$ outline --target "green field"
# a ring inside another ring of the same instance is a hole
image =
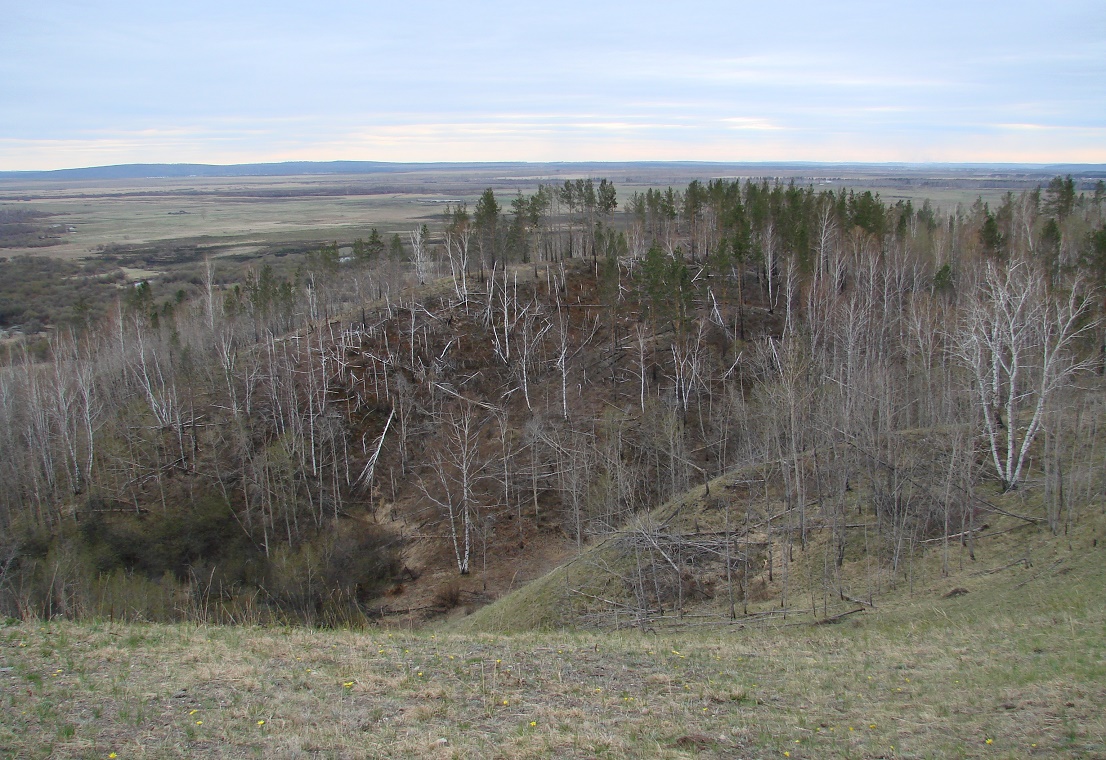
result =
[[[457,620],[414,632],[385,626],[364,631],[12,621],[0,630],[0,754],[23,758],[304,757],[337,758],[386,757],[740,757],[745,758],[1106,757],[1106,551],[1101,514],[1093,514],[1074,535],[1054,537],[1029,526],[1020,538],[996,540],[992,553],[981,540],[979,562],[931,587],[886,594],[877,607],[819,625],[817,616],[757,617],[669,632],[547,630],[519,634],[457,633]]]

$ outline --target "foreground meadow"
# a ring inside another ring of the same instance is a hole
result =
[[[503,636],[451,633],[447,627],[416,632],[382,628],[365,631],[13,622],[0,629],[0,754],[6,757],[118,758],[621,757],[1106,757],[1106,602],[1106,549],[1087,541],[1046,564],[1024,564],[971,576],[969,593],[907,599],[827,625],[798,624],[694,629],[682,634],[556,632]]]

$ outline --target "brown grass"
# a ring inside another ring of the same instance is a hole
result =
[[[15,757],[277,757],[501,757],[957,757],[1106,757],[1106,593],[1106,547],[1064,547],[1057,540],[1055,560],[972,578],[968,593],[945,600],[936,594],[903,598],[881,610],[851,617],[835,626],[779,625],[660,635],[554,633],[501,636],[378,629],[366,632],[70,623],[16,624],[0,629],[0,755]]]
[[[437,218],[445,206],[422,202],[431,198],[465,198],[471,208],[484,187],[493,186],[504,206],[517,190],[531,194],[540,183],[559,185],[566,177],[607,176],[617,184],[623,202],[633,192],[653,187],[684,186],[693,179],[705,180],[717,168],[674,165],[652,169],[642,166],[620,169],[607,165],[568,168],[535,166],[472,168],[460,173],[431,167],[406,172],[371,175],[203,178],[158,178],[123,180],[0,180],[0,204],[14,202],[56,215],[45,221],[76,226],[77,232],[63,235],[61,244],[44,248],[6,250],[3,255],[31,255],[76,258],[91,256],[98,245],[141,245],[159,241],[237,244],[236,253],[249,253],[258,246],[297,241],[365,238],[373,225],[384,231],[406,230],[428,218]],[[888,202],[909,198],[919,204],[926,197],[945,207],[971,203],[978,196],[997,205],[1006,188],[995,188],[994,178],[925,173],[926,182],[866,170],[834,168],[837,179],[825,187],[876,190]],[[790,170],[772,167],[773,176],[824,174],[826,169]],[[1012,190],[1030,189],[1041,180],[1010,179]],[[747,167],[743,176],[765,172],[765,167]],[[541,167],[551,171],[534,174]]]

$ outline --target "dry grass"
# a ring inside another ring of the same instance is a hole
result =
[[[0,205],[15,201],[57,215],[48,221],[76,226],[78,232],[64,235],[60,245],[42,248],[7,250],[4,255],[26,254],[74,259],[93,255],[97,245],[146,245],[160,240],[238,246],[223,253],[251,253],[261,246],[291,242],[366,237],[373,225],[387,231],[404,230],[442,213],[443,206],[425,204],[425,199],[462,198],[472,207],[483,188],[493,185],[505,206],[515,192],[533,193],[539,182],[559,184],[567,177],[607,176],[618,184],[622,198],[651,187],[680,186],[705,177],[720,167],[670,165],[665,167],[595,165],[590,172],[578,167],[545,166],[550,172],[534,174],[543,165],[470,167],[463,172],[432,167],[385,174],[214,178],[159,178],[120,180],[0,180]],[[824,189],[871,188],[889,202],[909,198],[920,205],[925,196],[945,207],[971,203],[978,196],[997,205],[1005,189],[993,187],[994,177],[974,178],[926,171],[924,184],[884,172],[836,167],[832,172],[839,178],[829,184],[819,183]],[[771,169],[773,176],[809,175],[811,170]],[[1013,189],[1031,188],[1036,181],[1011,179]],[[760,174],[767,167],[747,167],[745,174]],[[825,168],[812,171],[821,177]]]
[[[1055,541],[1059,560],[974,577],[969,593],[946,599],[938,596],[908,598],[833,626],[788,625],[672,635],[549,633],[500,636],[378,629],[369,632],[60,623],[10,625],[0,629],[0,754],[15,757],[303,757],[774,757],[1106,757],[1106,567],[1104,547],[1067,550]]]
[[[297,197],[259,200],[226,198],[213,189],[210,195],[175,195],[139,199],[124,197],[99,197],[89,200],[45,193],[33,201],[35,208],[55,214],[54,218],[76,226],[77,232],[63,236],[63,244],[47,248],[8,250],[5,255],[31,254],[70,258],[93,256],[95,247],[113,244],[142,245],[163,241],[191,242],[203,245],[238,244],[230,253],[252,253],[262,246],[288,242],[339,239],[347,242],[357,237],[368,237],[370,226],[382,226],[384,230],[408,229],[438,209],[420,204],[416,196],[388,197],[369,196]]]

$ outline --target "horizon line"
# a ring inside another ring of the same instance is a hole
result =
[[[911,169],[934,168],[962,169],[1041,170],[1064,167],[1070,172],[1106,172],[1106,163],[1054,162],[848,161],[789,160],[763,161],[651,160],[538,161],[516,160],[486,161],[392,161],[340,159],[311,161],[302,160],[225,163],[171,162],[138,162],[71,167],[54,169],[0,170],[0,179],[12,179],[59,176],[70,174],[91,175],[98,173],[115,173],[114,179],[137,178],[156,179],[167,175],[140,175],[133,172],[157,168],[175,170],[174,177],[193,176],[175,173],[183,170],[198,169],[213,173],[208,176],[221,176],[214,172],[237,170],[241,174],[254,170],[271,170],[264,173],[280,177],[278,170],[297,167],[303,169],[319,168],[318,174],[360,174],[373,167],[386,172],[390,168],[411,167],[468,168],[518,166],[609,166],[613,167],[654,166],[778,167],[783,168],[826,167],[853,168],[871,168],[890,167]],[[288,174],[312,173],[301,171]]]

